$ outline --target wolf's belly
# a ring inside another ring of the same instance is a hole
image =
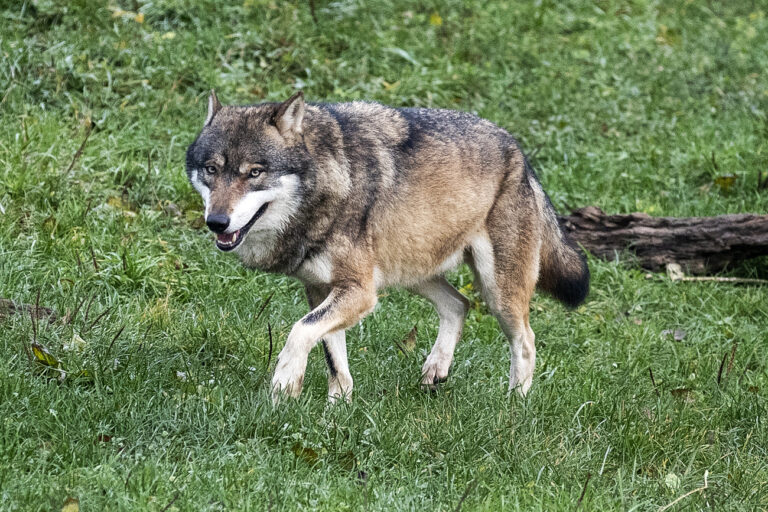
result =
[[[377,288],[396,286],[409,287],[423,282],[431,277],[441,275],[458,267],[464,260],[465,245],[462,245],[447,256],[435,259],[421,257],[403,261],[389,267],[377,265],[374,269],[374,279]]]

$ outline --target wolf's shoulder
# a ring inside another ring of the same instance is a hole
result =
[[[388,145],[396,144],[407,136],[410,128],[407,119],[400,114],[397,109],[373,101],[355,101],[343,103],[326,103],[312,104],[312,107],[324,113],[335,121],[347,142],[353,144],[363,141],[378,141],[383,144]]]
[[[338,120],[347,121],[366,121],[378,119],[391,119],[399,117],[398,113],[398,109],[373,101],[368,101],[358,100],[358,101],[334,103],[311,103],[312,106],[331,115]]]

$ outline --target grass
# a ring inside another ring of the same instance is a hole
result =
[[[768,431],[766,423],[768,293],[766,287],[708,283],[678,283],[635,269],[630,258],[590,262],[593,290],[586,304],[573,312],[540,295],[532,304],[539,359],[530,397],[507,397],[508,349],[495,321],[479,302],[471,310],[449,381],[433,396],[417,390],[420,367],[436,333],[437,317],[428,304],[401,291],[387,291],[375,313],[349,331],[348,344],[356,391],[352,405],[326,406],[323,352],[312,351],[303,397],[277,409],[268,400],[269,325],[277,354],[292,323],[306,311],[300,284],[287,278],[246,271],[216,248],[200,224],[201,202],[183,175],[183,154],[204,119],[206,91],[214,86],[224,103],[281,100],[300,87],[311,100],[361,100],[473,110],[514,132],[531,155],[553,202],[560,209],[595,204],[609,212],[680,216],[768,211],[768,192],[754,185],[768,162],[768,6],[764,1],[719,3],[692,1],[392,2],[316,1],[315,23],[308,3],[253,0],[237,3],[170,0],[118,2],[36,0],[0,6],[0,297],[51,307],[60,319],[32,321],[27,313],[0,318],[0,507],[4,510],[59,510],[70,496],[88,510],[495,510],[655,510],[694,490],[671,509],[768,509]],[[36,338],[69,372],[64,382],[30,364],[24,350]],[[765,257],[727,270],[730,276],[767,277]],[[416,350],[402,354],[395,346],[417,324]],[[466,268],[449,277],[477,302]],[[716,184],[725,175],[734,175],[731,186]],[[663,331],[684,330],[681,341]]]

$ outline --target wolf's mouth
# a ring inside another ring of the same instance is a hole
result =
[[[216,246],[223,251],[230,251],[237,247],[242,241],[249,230],[254,224],[264,213],[267,209],[269,203],[264,203],[246,225],[242,228],[232,233],[225,233],[217,234]]]

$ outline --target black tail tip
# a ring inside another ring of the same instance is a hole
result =
[[[570,308],[575,308],[584,302],[589,292],[590,284],[590,273],[586,262],[582,259],[582,267],[579,273],[560,276],[554,283],[554,286],[550,289],[550,293],[558,300]]]

